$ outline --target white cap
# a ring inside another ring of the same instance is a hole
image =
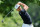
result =
[[[15,7],[15,9],[19,9],[17,8],[21,5],[16,4]]]

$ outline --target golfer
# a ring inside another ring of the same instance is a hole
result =
[[[25,4],[21,2],[18,2],[15,6],[16,10],[19,11],[19,14],[23,20],[23,24],[22,27],[33,27],[32,21],[30,16],[26,11],[28,10],[28,6]],[[23,9],[19,6],[22,5],[23,7]]]

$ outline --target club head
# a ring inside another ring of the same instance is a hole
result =
[[[2,22],[3,23],[4,23],[3,19]]]

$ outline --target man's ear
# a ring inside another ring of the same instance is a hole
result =
[[[15,10],[20,11],[23,9],[20,7],[18,7],[18,9]]]
[[[22,10],[21,6],[19,6],[18,9]]]

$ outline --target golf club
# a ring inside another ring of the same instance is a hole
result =
[[[2,21],[3,24],[4,22],[5,17],[6,17],[14,10],[10,10],[12,11],[8,12],[8,14],[4,17]]]

